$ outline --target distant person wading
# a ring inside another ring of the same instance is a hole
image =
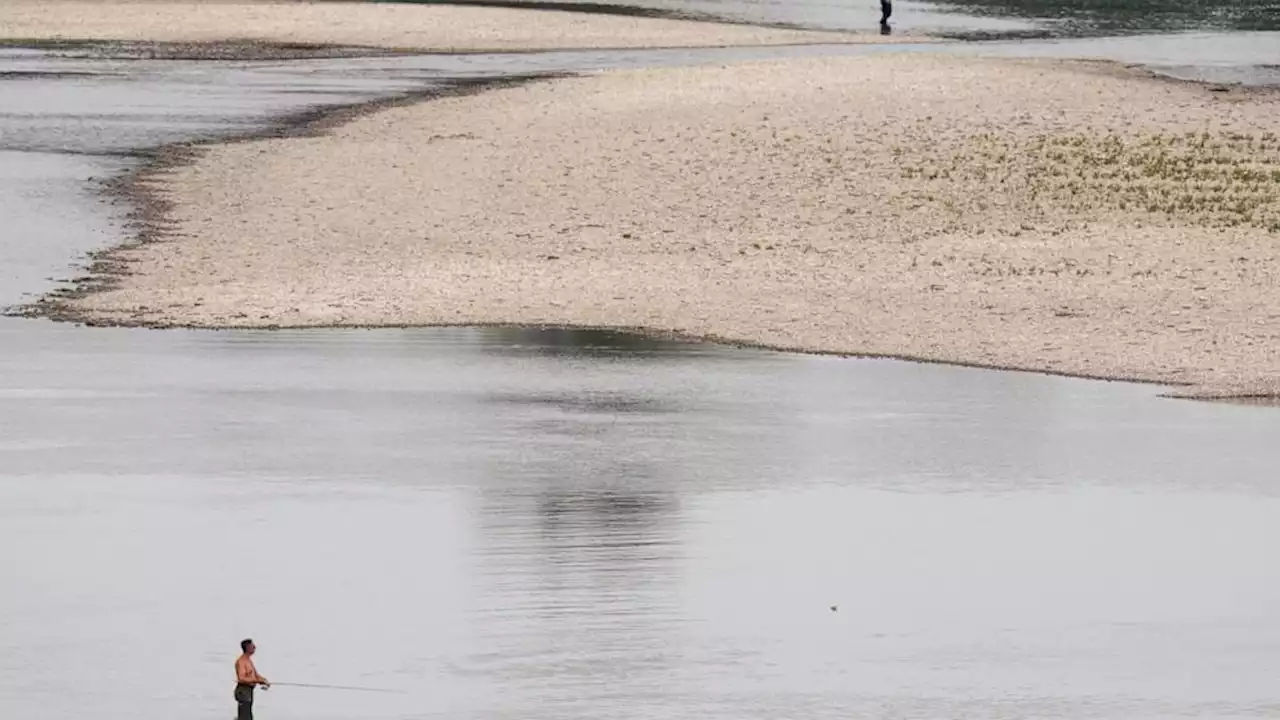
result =
[[[891,0],[881,0],[880,4],[882,13],[882,16],[880,20],[880,24],[883,28],[888,26],[888,21],[892,13],[892,4]]]

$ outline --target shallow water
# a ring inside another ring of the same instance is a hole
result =
[[[285,719],[818,717],[1273,717],[1280,713],[1280,580],[1271,557],[1280,537],[1279,418],[1272,409],[1158,399],[1158,388],[902,363],[798,356],[594,333],[491,329],[205,333],[94,329],[0,317],[0,575],[0,708],[5,716],[68,720],[229,716],[234,643],[247,634],[259,640],[261,670],[273,680],[372,686],[397,693],[357,693],[280,687],[260,696],[260,716]],[[226,64],[69,62],[11,50],[0,59],[27,72],[100,73],[0,80],[0,305],[22,301],[68,273],[69,258],[124,238],[119,206],[91,202],[84,181],[128,166],[138,145],[264,129],[274,113],[422,88],[448,77],[689,60],[689,54],[558,54]]]
[[[1027,18],[1060,32],[1094,34],[1206,31],[1280,31],[1280,3],[1272,0],[947,0],[936,4],[983,16]]]
[[[1060,37],[1199,31],[1280,31],[1280,4],[1273,0],[1033,0],[894,0],[891,20],[896,27],[928,32],[980,36],[985,33],[1034,33]],[[525,4],[591,8],[601,11],[645,9],[668,13],[693,14],[750,23],[776,23],[816,29],[862,29],[875,27],[880,17],[880,3],[875,0],[470,0],[474,4],[520,5]],[[399,0],[407,2],[433,2],[437,0]]]
[[[901,363],[805,357],[579,333],[491,330],[155,333],[55,326],[39,333],[0,325],[0,544],[0,572],[19,581],[0,598],[0,688],[11,716],[71,720],[217,715],[228,711],[234,642],[255,635],[264,674],[278,680],[387,687],[400,695],[277,688],[259,700],[274,718],[847,717],[860,714],[900,717],[1267,717],[1280,710],[1272,669],[1280,658],[1280,583],[1270,554],[1280,541],[1280,486],[1274,480],[1280,417],[1268,410],[1157,399],[1153,388]]]

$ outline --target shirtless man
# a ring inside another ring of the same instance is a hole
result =
[[[264,689],[269,689],[270,683],[257,672],[252,657],[256,651],[256,647],[251,638],[240,642],[242,653],[235,662],[236,678],[236,685],[234,694],[238,707],[237,720],[253,720],[253,707],[254,686],[261,685]]]

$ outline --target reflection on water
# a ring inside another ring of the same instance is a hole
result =
[[[1269,409],[1157,399],[1153,388],[914,364],[799,356],[566,331],[479,329],[304,332],[134,332],[0,321],[0,544],[36,550],[0,553],[0,570],[11,582],[0,601],[0,693],[9,715],[67,720],[218,715],[229,711],[229,667],[240,636],[258,638],[264,672],[276,680],[393,687],[399,695],[275,689],[260,700],[263,716],[298,719],[816,717],[1268,717],[1280,709],[1272,671],[1280,657],[1280,585],[1270,553],[1280,540],[1275,413]]]
[[[681,351],[693,353],[703,349],[698,344],[641,334],[606,329],[503,326],[479,328],[483,336],[492,341],[484,344],[486,352],[513,355],[549,355],[600,358],[613,356],[634,358],[642,354],[646,359],[657,360],[670,356],[675,356]]]
[[[399,688],[399,695],[276,689],[260,698],[262,715],[280,719],[571,718],[1126,717],[1267,717],[1279,713],[1280,590],[1271,551],[1280,539],[1275,413],[1267,409],[1158,400],[1150,388],[901,363],[793,356],[584,330],[504,328],[310,332],[163,332],[93,330],[0,318],[0,546],[0,707],[6,716],[64,720],[219,716],[230,711],[230,664],[241,636],[257,637],[263,671],[274,680]],[[80,205],[79,182],[111,167],[50,161],[30,148],[99,152],[260,121],[274,109],[420,85],[460,64],[479,74],[511,70],[512,55],[189,68],[201,91],[152,62],[149,79],[122,71],[88,102],[81,87],[30,81],[0,125],[21,130],[0,184],[14,198],[39,181],[43,214],[11,216],[51,244],[16,243],[1,250],[18,271],[0,287],[3,303],[39,288],[75,248],[108,242],[100,217],[46,210]],[[518,61],[551,68],[658,62],[660,55],[543,54]],[[203,120],[185,128],[168,117],[148,125],[130,114],[137,97]],[[44,125],[24,115],[27,100],[66,110]],[[87,113],[116,119],[76,133]],[[315,92],[292,95],[304,75]]]

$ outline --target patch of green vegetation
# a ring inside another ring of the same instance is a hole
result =
[[[1038,207],[1084,215],[1103,209],[1145,212],[1209,227],[1258,227],[1274,231],[1280,228],[1280,139],[1273,133],[1203,132],[1135,135],[1081,133],[1040,136],[1029,141],[1008,139],[990,134],[975,136],[965,149],[948,157],[925,157],[903,169],[903,177],[928,181],[958,181],[964,192],[975,194],[970,186],[997,183],[1003,192],[1021,196],[1031,212]]]

